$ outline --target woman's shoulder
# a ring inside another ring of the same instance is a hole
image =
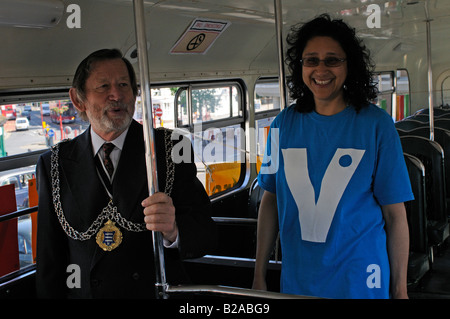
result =
[[[390,115],[383,109],[372,103],[371,103],[364,107],[362,108],[360,112],[362,115],[370,117],[380,121],[388,121],[393,122],[391,115]]]
[[[280,113],[275,117],[280,119],[290,117],[301,114],[301,113],[296,110],[296,103],[292,104],[280,111]]]

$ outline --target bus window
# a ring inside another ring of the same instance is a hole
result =
[[[242,101],[243,97],[241,87],[237,84],[214,85],[180,87],[176,93],[176,104],[177,126],[190,132],[190,137],[194,151],[194,158],[198,171],[198,177],[209,195],[216,195],[238,186],[242,176],[245,159],[244,153],[245,147],[245,135],[243,131]]]
[[[244,133],[239,124],[218,128],[209,128],[202,133],[200,137],[194,133],[194,150],[196,162],[199,169],[198,177],[203,182],[208,195],[215,195],[237,186],[241,177],[242,163],[245,163],[244,148]]]
[[[264,79],[258,81],[255,86],[255,98],[254,102],[255,108],[255,128],[256,150],[256,170],[258,173],[263,159],[266,144],[269,128],[274,118],[280,111],[280,93],[278,80],[270,79]]]
[[[394,121],[399,121],[410,115],[410,99],[409,76],[407,70],[403,69],[400,69],[395,72],[392,71],[376,73],[373,79],[377,86],[379,93],[375,104],[384,109],[387,113],[391,115]]]
[[[71,102],[67,100],[68,101],[56,101],[51,104],[53,104],[51,108],[50,113],[51,121],[54,123],[64,123],[62,124],[70,123],[74,123],[76,118],[77,113],[75,108]]]
[[[279,111],[280,107],[280,98],[279,83],[277,82],[264,80],[258,82],[255,87],[255,112],[259,113],[264,111],[277,110]]]
[[[20,188],[20,184],[16,176],[13,176],[6,178],[2,181],[0,186],[8,185],[12,184],[16,186],[15,187],[16,190]]]
[[[17,113],[17,117],[9,116],[6,120],[4,115],[0,115],[0,157],[8,156],[46,149],[64,139],[75,137],[87,128],[89,123],[82,121],[77,117],[77,113],[73,105],[67,97],[60,100],[47,100],[43,101],[37,100],[30,100],[16,108],[17,105],[2,105],[1,108],[7,110],[13,109],[21,111]],[[29,124],[28,130],[17,131],[15,123],[17,119],[21,119],[22,116],[28,118]],[[27,113],[23,113],[25,109]]]
[[[180,127],[198,124],[202,124],[209,121],[222,120],[242,116],[242,112],[240,108],[240,97],[236,86],[225,86],[223,87],[193,88],[184,88],[177,93],[178,126]],[[191,104],[188,110],[188,92],[191,92]]]
[[[156,128],[160,127],[164,127],[172,129],[175,127],[174,120],[174,102],[175,94],[179,88],[175,87],[162,87],[160,88],[151,88],[151,101],[152,105],[153,127]],[[137,96],[136,101],[135,108],[135,112],[133,118],[142,124],[143,122],[143,107],[140,96]]]
[[[448,107],[450,104],[450,77],[446,77],[443,81],[441,85],[441,91],[442,105]]]
[[[173,128],[175,127],[174,118],[174,99],[176,91],[174,88],[161,87],[163,88],[157,88],[151,89],[152,101],[152,105],[154,112],[155,123],[155,127],[162,127]]]
[[[188,94],[188,90],[186,89],[182,89],[177,92],[177,126],[179,127],[188,126],[189,124],[189,116],[187,104],[188,98],[187,99]]]
[[[376,101],[374,101],[379,107],[383,109],[394,118],[396,114],[393,114],[393,105],[394,83],[394,76],[393,72],[381,72],[375,74],[373,79],[377,86],[379,92]]]
[[[397,119],[400,120],[411,115],[410,108],[410,95],[409,76],[408,71],[404,69],[398,69],[397,72],[397,92],[396,96],[397,100]]]

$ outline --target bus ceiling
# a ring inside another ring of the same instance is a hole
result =
[[[306,21],[325,11],[336,17],[341,17],[354,26],[371,51],[379,70],[398,68],[414,69],[427,74],[427,64],[424,59],[427,53],[426,20],[430,21],[433,37],[439,39],[445,35],[450,18],[450,3],[446,2],[412,1],[357,1],[262,0],[258,1],[223,0],[181,1],[144,1],[148,53],[152,82],[184,80],[187,76],[199,79],[223,77],[278,75],[279,71],[275,3],[280,2],[281,32],[284,39],[292,25]],[[67,87],[71,82],[73,73],[80,58],[97,49],[107,47],[118,48],[132,60],[137,70],[136,45],[132,0],[37,0],[17,1],[9,0],[0,2],[0,9],[10,15],[0,17],[0,33],[3,41],[0,53],[2,72],[0,79],[0,88]],[[449,41],[432,41],[433,65],[446,63]],[[213,28],[222,25],[223,29],[214,29],[214,39],[202,38],[201,32],[189,33],[197,21],[209,21]],[[176,48],[179,43],[185,44],[185,49]],[[198,50],[200,44],[207,45],[206,49]]]

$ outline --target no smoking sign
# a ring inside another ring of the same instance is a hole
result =
[[[173,54],[205,54],[219,36],[231,23],[226,21],[211,20],[195,19],[179,39],[170,52]]]

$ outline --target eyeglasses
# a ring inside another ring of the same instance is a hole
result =
[[[300,61],[304,67],[316,67],[321,63],[319,62],[324,62],[325,66],[330,67],[337,67],[342,65],[346,60],[345,58],[329,57],[326,58],[322,60],[316,57],[308,57],[306,58],[300,60]]]

